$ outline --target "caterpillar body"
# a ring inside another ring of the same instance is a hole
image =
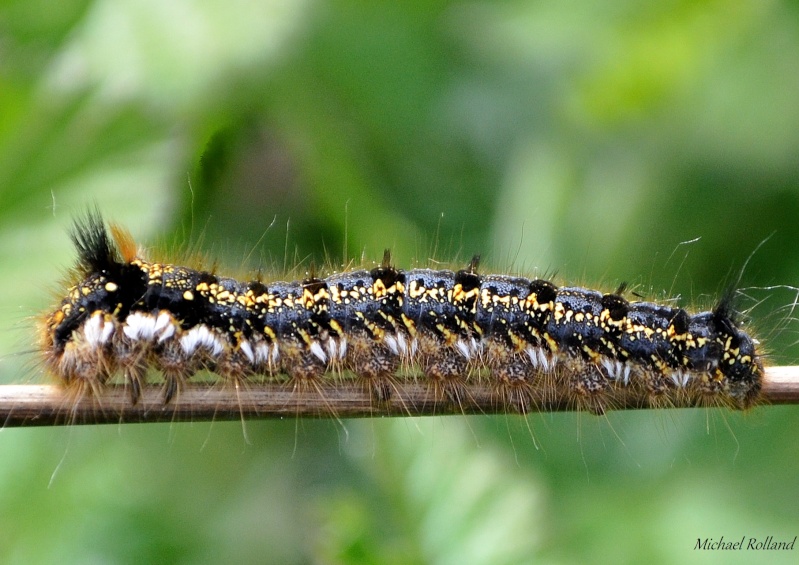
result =
[[[56,309],[44,318],[40,335],[45,367],[65,386],[79,385],[102,395],[102,385],[119,374],[131,391],[131,402],[136,403],[143,386],[164,386],[166,403],[201,370],[215,373],[223,382],[245,380],[250,386],[269,381],[333,386],[343,374],[368,382],[378,398],[407,379],[422,379],[451,396],[466,392],[471,381],[487,381],[496,387],[497,398],[522,411],[565,393],[579,406],[601,414],[619,391],[634,390],[654,401],[677,406],[724,405],[745,410],[758,401],[764,370],[756,341],[736,322],[731,293],[710,311],[692,314],[678,307],[625,299],[622,291],[606,293],[579,287],[559,287],[547,280],[477,273],[477,257],[463,270],[395,269],[387,252],[381,264],[370,270],[357,270],[290,282],[239,281],[192,268],[148,261],[139,256],[130,235],[116,227],[108,228],[97,212],[76,222],[71,236],[79,253],[74,282]]]

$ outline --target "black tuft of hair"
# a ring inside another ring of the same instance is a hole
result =
[[[724,329],[727,333],[734,334],[739,323],[739,312],[735,309],[736,290],[733,288],[729,288],[725,292],[713,310],[713,317],[716,324]]]
[[[79,267],[89,272],[107,272],[116,270],[121,262],[118,250],[112,242],[99,210],[90,210],[83,216],[75,219],[70,235],[78,253]]]

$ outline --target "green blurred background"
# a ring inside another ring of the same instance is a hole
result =
[[[400,266],[465,260],[478,251],[494,269],[611,288],[627,280],[646,298],[679,297],[681,304],[711,305],[762,241],[743,274],[744,307],[776,364],[799,362],[792,290],[768,287],[799,284],[799,10],[795,2],[748,0],[637,2],[377,2],[293,0],[212,2],[38,0],[0,2],[0,348],[0,372],[7,383],[35,379],[31,317],[47,309],[74,254],[65,233],[73,216],[94,204],[144,242],[165,249],[200,248],[241,276],[263,266],[303,273],[309,266],[379,256],[389,246]],[[697,538],[793,537],[799,533],[799,410],[774,406],[742,414],[710,410],[591,415],[558,415],[344,421],[254,422],[228,423],[3,430],[0,434],[0,560],[4,563],[476,563],[796,562],[796,553],[694,552]]]

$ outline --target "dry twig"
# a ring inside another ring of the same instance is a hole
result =
[[[132,405],[128,391],[121,385],[107,387],[100,396],[87,394],[78,399],[69,397],[61,387],[50,385],[0,385],[0,416],[6,427],[88,424],[231,420],[243,418],[335,417],[343,418],[389,416],[414,416],[460,414],[493,414],[506,412],[507,406],[498,400],[492,387],[480,384],[468,385],[456,399],[421,383],[401,383],[387,401],[377,401],[369,391],[353,384],[343,385],[339,382],[335,388],[296,390],[284,384],[264,384],[245,389],[230,387],[220,388],[197,384],[186,387],[169,404],[164,404],[162,391],[157,387],[147,387],[137,405]],[[799,404],[799,366],[767,368],[763,391],[764,404]],[[645,409],[651,407],[647,398],[630,394],[616,395],[614,409]],[[563,411],[577,408],[564,397],[530,408],[536,411]]]

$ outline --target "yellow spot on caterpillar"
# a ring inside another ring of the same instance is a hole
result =
[[[330,328],[335,332],[340,335],[343,335],[343,329],[341,325],[335,320],[330,320],[329,325]]]
[[[403,313],[401,316],[401,320],[411,336],[414,337],[416,336],[416,325],[414,321],[409,318]]]
[[[381,298],[386,295],[387,291],[386,287],[382,280],[378,278],[372,286],[373,295],[377,298]]]
[[[426,289],[415,281],[410,283],[409,292],[410,297],[415,299],[421,297],[427,293]]]

